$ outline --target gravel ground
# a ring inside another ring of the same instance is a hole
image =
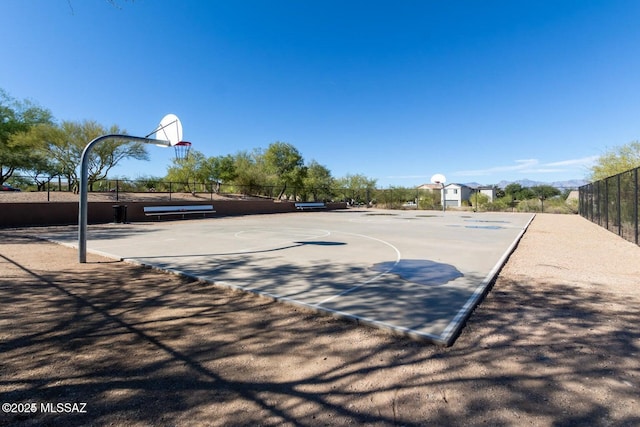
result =
[[[498,277],[489,295],[471,316],[456,343],[448,348],[398,337],[251,296],[89,254],[88,264],[77,264],[77,251],[36,239],[38,229],[0,230],[0,355],[0,394],[4,409],[23,412],[0,413],[0,425],[87,425],[106,426],[353,425],[640,426],[640,248],[576,215],[538,215]]]

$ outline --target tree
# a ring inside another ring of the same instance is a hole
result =
[[[514,200],[518,199],[517,195],[519,195],[523,188],[520,184],[516,183],[512,183],[505,186],[504,191],[505,197],[508,197]]]
[[[331,199],[334,180],[329,169],[314,160],[313,159],[307,168],[307,173],[304,179],[304,185],[305,191],[309,191],[313,197],[313,201],[326,200]]]
[[[220,184],[222,182],[230,183],[237,178],[238,174],[236,170],[236,165],[234,159],[231,155],[225,155],[227,156],[210,157],[205,160],[202,167],[204,176],[206,181],[211,181],[216,183],[216,193],[219,192]]]
[[[285,192],[288,186],[301,187],[304,177],[306,176],[307,170],[304,165],[303,157],[293,145],[283,142],[274,142],[269,146],[264,154],[264,160],[267,172],[273,174],[278,185],[282,187],[277,198],[281,199]]]
[[[264,166],[264,160],[262,152],[257,149],[252,152],[244,151],[238,152],[234,157],[235,169],[237,173],[234,183],[238,185],[242,194],[256,194],[262,186],[266,183],[267,179]]]
[[[541,185],[532,187],[531,188],[532,193],[541,201],[541,211],[544,212],[544,200],[553,197],[557,196],[561,194],[560,190],[552,186],[546,185]]]
[[[338,180],[338,185],[343,189],[343,198],[351,202],[359,203],[367,203],[371,200],[371,196],[375,190],[377,179],[370,179],[363,175],[359,174],[352,175],[348,173],[346,176]]]
[[[149,160],[149,156],[144,143],[140,142],[123,142],[113,139],[108,139],[95,146],[90,154],[90,161],[88,181],[90,186],[96,181],[104,179],[108,176],[109,171],[124,159]],[[120,130],[117,126],[113,125],[105,132],[104,128],[96,123],[84,121],[81,125],[88,132],[100,132],[93,138],[107,134],[126,134],[126,131]],[[85,144],[89,141],[88,139]]]
[[[591,168],[591,174],[590,179],[594,182],[622,172],[633,169],[640,166],[640,142],[635,141],[609,150],[599,157]]]
[[[37,124],[52,123],[52,115],[50,111],[36,105],[30,101],[18,101],[9,96],[4,90],[0,89],[0,183],[4,182],[13,175],[16,170],[27,168],[35,161],[34,154],[36,154],[29,146],[21,144],[19,140],[15,140],[16,136],[28,132],[31,127]]]
[[[418,207],[421,209],[434,209],[442,207],[441,194],[441,189],[433,190],[425,189],[427,190],[420,190],[418,198]]]
[[[49,155],[48,146],[48,141],[60,140],[62,135],[58,127],[52,124],[37,124],[30,127],[28,131],[15,134],[11,137],[10,145],[21,148],[29,151],[29,164],[22,167],[21,171],[30,176],[36,184],[39,191],[44,189],[45,185],[54,177],[60,175],[61,171],[56,161]]]
[[[184,185],[185,191],[192,192],[196,192],[195,183],[200,182],[205,182],[207,179],[205,166],[206,158],[203,153],[196,150],[191,150],[188,156],[184,159],[174,159],[172,166],[169,167],[167,173],[167,179],[172,182],[176,182]]]
[[[538,199],[546,199],[557,196],[561,194],[560,190],[552,186],[548,185],[539,185],[530,188],[533,193]]]
[[[416,188],[412,188],[395,186],[391,186],[386,189],[378,189],[373,192],[373,198],[371,195],[371,191],[369,191],[369,199],[375,199],[376,205],[391,209],[398,209],[404,206],[406,202],[420,203],[420,197],[419,192]]]
[[[530,198],[534,197],[534,195],[530,189],[523,187],[517,183],[511,183],[506,186],[504,190],[505,197],[509,197],[512,200],[526,200]]]
[[[480,192],[479,190],[475,190],[473,194],[470,198],[470,204],[474,207],[474,211],[478,211],[486,209],[486,207],[490,200],[488,195]]]
[[[57,170],[64,176],[68,178],[70,186],[75,187],[78,180],[78,171],[83,150],[89,142],[100,136],[110,134],[126,134],[126,131],[120,129],[115,125],[107,129],[96,122],[86,120],[82,122],[63,121],[59,128],[59,132],[51,132],[47,146],[48,154],[57,164]],[[143,142],[124,142],[117,140],[107,139],[94,147],[89,156],[87,182],[90,190],[96,181],[106,178],[110,170],[123,160],[129,158],[140,160],[148,160],[148,154]]]
[[[78,176],[78,169],[80,162],[83,149],[90,140],[86,140],[81,133],[78,126],[69,121],[64,121],[57,128],[47,130],[46,141],[46,150],[50,158],[55,162],[57,174],[67,178],[69,184],[69,188],[77,188]]]

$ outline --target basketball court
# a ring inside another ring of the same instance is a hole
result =
[[[391,211],[360,209],[339,211],[310,212],[121,224],[91,225],[87,232],[87,247],[89,251],[110,257],[183,274],[222,286],[243,290],[381,328],[446,345],[451,345],[469,314],[480,300],[533,218],[532,214],[504,213],[473,213],[422,211]],[[77,248],[77,231],[70,229],[51,233],[43,237]]]

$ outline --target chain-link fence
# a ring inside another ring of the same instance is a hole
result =
[[[89,183],[88,190],[89,201],[111,201],[115,202],[128,201],[164,200],[168,201],[183,200],[213,200],[218,197],[276,199],[305,202],[345,202],[352,206],[362,206],[392,209],[401,209],[442,210],[441,190],[395,187],[386,189],[366,188],[347,188],[330,186],[306,187],[286,187],[256,182],[246,184],[192,181],[188,182],[179,182],[167,181],[157,178],[142,178],[140,179],[104,179]],[[458,205],[448,205],[447,209],[486,211],[576,213],[578,201],[557,197],[541,201],[537,198],[529,200],[515,201],[508,197],[490,198],[475,191]],[[24,197],[1,197],[0,201],[20,201],[55,202],[76,200],[78,189],[74,182],[59,176],[51,178],[20,176],[12,176],[8,183],[22,191]]]
[[[170,200],[187,197],[211,198],[215,196],[252,197],[314,202],[319,201],[327,202],[336,201],[346,202],[353,206],[373,206],[392,209],[441,209],[440,192],[413,188],[392,188],[386,189],[364,188],[347,188],[327,186],[315,187],[286,187],[253,183],[243,185],[214,182],[175,182],[152,178],[134,179],[109,179],[99,180],[89,183],[88,190],[90,200],[128,201],[152,199],[159,200]],[[77,185],[62,177],[44,178],[36,178],[25,176],[13,176],[10,181],[13,186],[30,195],[32,200],[43,201],[59,201],[71,199],[78,191]]]
[[[640,244],[639,221],[640,200],[639,195],[639,167],[583,186],[579,188],[579,211],[580,215],[601,226],[636,244]]]
[[[97,201],[148,200],[169,200],[192,197],[212,199],[216,196],[251,197],[297,201],[344,201],[360,205],[369,204],[376,199],[376,190],[370,190],[335,188],[328,186],[299,188],[290,186],[286,187],[254,182],[246,184],[190,181],[186,182],[177,182],[151,178],[141,179],[109,179],[97,180],[89,183],[88,192],[90,200]],[[79,192],[76,182],[63,177],[35,177],[14,175],[5,184],[11,184],[11,189],[19,190],[25,197],[17,198],[32,201],[69,201]],[[405,197],[399,194],[400,198]]]
[[[125,179],[106,179],[90,182],[88,186],[89,200],[109,200],[113,201],[128,200],[144,200],[148,199],[161,200],[170,200],[187,197],[214,198],[214,195],[253,196],[264,198],[276,198],[279,194],[280,188],[270,185],[252,184],[246,185],[226,184],[214,182],[175,182],[149,178],[135,180]],[[29,201],[66,201],[73,198],[77,194],[79,189],[77,184],[63,177],[43,178],[36,178],[25,176],[14,176],[7,182],[14,189],[20,190],[25,196],[29,195]],[[328,200],[323,192],[313,190],[313,195],[324,198],[318,200]]]

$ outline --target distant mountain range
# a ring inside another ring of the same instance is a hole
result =
[[[521,179],[523,180],[509,181],[503,180],[496,184],[495,185],[500,188],[504,189],[507,185],[515,183],[520,185],[525,188],[528,188],[541,185],[549,185],[556,188],[561,189],[575,189],[590,182],[582,179],[576,179],[563,181],[547,182],[535,181],[527,179]],[[481,187],[485,185],[475,182],[463,184],[473,188]]]

